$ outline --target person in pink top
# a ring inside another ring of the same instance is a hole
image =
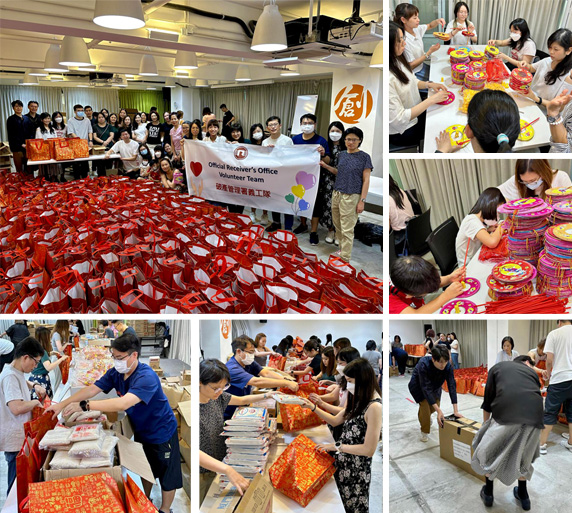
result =
[[[173,149],[176,155],[181,155],[181,141],[183,137],[183,131],[182,127],[179,123],[177,113],[173,112],[171,115],[171,122],[172,128],[170,132],[171,142]]]

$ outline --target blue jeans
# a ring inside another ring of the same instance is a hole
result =
[[[459,357],[458,353],[451,353],[451,355],[453,362],[453,368],[455,369],[459,369],[459,365],[458,358]]]
[[[8,481],[7,496],[16,478],[16,458],[19,452],[5,452],[5,458],[8,465]]]

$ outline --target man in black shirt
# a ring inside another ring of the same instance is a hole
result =
[[[9,146],[13,155],[14,163],[17,172],[23,172],[26,161],[25,145],[26,133],[26,119],[22,114],[23,108],[23,104],[20,100],[16,100],[11,103],[11,105],[15,113],[7,118],[7,130]]]
[[[223,112],[222,129],[222,135],[226,137],[227,140],[231,140],[231,134],[232,130],[230,125],[234,122],[235,118],[231,111],[227,107],[225,104],[221,104],[220,108]]]
[[[39,117],[37,113],[39,105],[37,101],[29,101],[28,106],[29,112],[24,115],[25,121],[25,139],[34,139],[36,134],[36,129],[40,126],[40,121]]]
[[[439,425],[443,426],[444,414],[440,407],[440,401],[443,383],[447,381],[449,393],[455,416],[462,417],[458,410],[456,389],[453,368],[449,362],[450,358],[448,349],[444,345],[438,344],[431,349],[431,356],[426,356],[420,359],[413,372],[409,385],[409,389],[415,402],[419,404],[419,410],[418,417],[421,429],[421,442],[427,442],[431,423],[431,414],[436,411]]]
[[[482,487],[480,495],[486,507],[493,506],[493,482],[495,477],[508,486],[518,479],[518,486],[513,488],[513,495],[524,510],[530,510],[530,501],[527,491],[526,481],[531,478],[533,471],[532,463],[539,457],[539,442],[543,426],[543,402],[539,377],[533,369],[534,363],[528,355],[517,356],[513,361],[507,361],[496,364],[489,371],[482,405],[484,424],[475,436],[473,443],[474,450],[471,465],[474,471],[486,477],[486,484]]]
[[[91,123],[93,128],[97,123],[97,116],[94,117],[93,112],[93,108],[89,105],[84,107],[85,118],[86,117]]]

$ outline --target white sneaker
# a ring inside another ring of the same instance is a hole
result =
[[[340,245],[338,244],[340,244],[338,239],[335,239],[334,242],[335,245],[338,246]]]
[[[428,435],[426,433],[422,432],[421,431],[420,440],[422,442],[427,442],[428,440]]]
[[[562,440],[561,443],[561,445],[567,449],[572,452],[572,444],[568,444],[570,443],[566,440]]]
[[[547,453],[547,444],[543,444],[545,445],[540,445],[540,454],[542,455],[546,455]]]
[[[569,440],[569,433],[562,433],[562,435],[561,435],[564,439]]]
[[[329,244],[333,244],[335,239],[335,232],[333,231],[329,231],[328,234],[325,239],[325,242]]]

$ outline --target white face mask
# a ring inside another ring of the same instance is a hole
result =
[[[486,226],[490,227],[498,225],[498,220],[494,220],[484,219],[484,221],[483,221]]]
[[[510,32],[510,37],[513,41],[517,41],[521,38],[521,34],[517,33]]]
[[[338,364],[336,368],[336,369],[339,374],[343,374],[343,370],[345,366],[340,365]]]
[[[259,132],[257,132],[253,134],[253,138],[256,140],[258,140],[262,139],[263,135],[263,133]]]
[[[121,374],[125,374],[129,372],[131,369],[131,367],[129,367],[128,368],[126,360],[129,359],[127,358],[124,360],[114,360],[114,367],[117,372]]]
[[[302,125],[301,127],[301,131],[306,134],[312,133],[314,130],[314,125]]]
[[[342,133],[338,132],[333,132],[333,131],[329,133],[329,135],[330,139],[335,142],[341,139],[342,135]]]
[[[538,180],[532,183],[530,183],[526,185],[529,189],[534,190],[538,188],[543,183],[543,179],[541,178],[538,179]]]
[[[355,394],[355,383],[349,383],[349,381],[346,385],[346,390],[353,395]]]
[[[254,361],[254,355],[249,353],[245,353],[245,356],[242,357],[242,363],[246,366],[251,365]]]
[[[161,156],[161,152],[155,152],[155,157],[158,158]]]
[[[64,120],[60,117],[56,117],[58,118],[55,118],[55,122],[58,123],[60,123]]]

